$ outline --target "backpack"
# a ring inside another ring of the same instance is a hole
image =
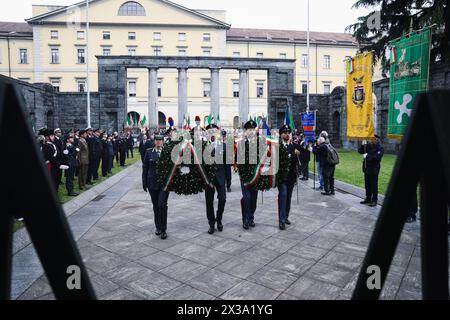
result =
[[[327,151],[326,162],[330,165],[336,165],[340,162],[338,154],[334,147],[330,144],[327,144],[326,147],[327,147]]]

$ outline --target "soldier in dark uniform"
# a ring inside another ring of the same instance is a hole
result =
[[[226,182],[227,191],[230,192],[231,192],[232,177],[232,164],[225,161],[224,164],[225,168]],[[227,132],[224,130],[222,130],[223,143],[225,144],[227,137]]]
[[[98,180],[99,178],[98,172],[99,168],[102,150],[102,145],[99,137],[100,135],[100,130],[96,128],[93,133],[88,140],[89,152],[89,171],[87,180],[87,184],[92,184],[91,179]],[[88,134],[91,130],[87,130]]]
[[[300,153],[299,158],[301,166],[301,170],[302,176],[301,181],[305,181],[309,180],[309,163],[311,159],[312,145],[312,141],[306,141],[304,135],[300,141]]]
[[[214,182],[214,187],[212,188],[207,187],[205,190],[205,194],[207,217],[210,227],[208,231],[209,235],[215,233],[215,225],[217,222],[217,228],[219,232],[223,231],[222,219],[226,201],[226,191],[225,187],[226,181],[226,171],[225,167],[226,159],[226,144],[216,140],[216,138],[213,134],[211,141],[214,147],[212,156],[216,159],[216,172]],[[214,212],[214,196],[217,189],[218,203],[217,216]],[[212,125],[207,126],[206,130],[220,130],[216,125],[212,124]]]
[[[167,214],[168,208],[167,203],[169,195],[169,192],[162,190],[162,186],[157,182],[157,166],[161,153],[164,142],[164,137],[159,135],[155,137],[155,148],[147,150],[143,165],[143,171],[142,176],[143,188],[145,192],[149,192],[152,200],[154,214],[154,218],[156,230],[155,234],[163,239],[163,240],[167,238]]]
[[[61,129],[58,128],[54,130],[54,139],[53,143],[56,147],[58,152],[57,154],[56,161],[56,168],[57,166],[56,173],[56,177],[57,185],[58,189],[61,183],[62,175],[62,171],[59,167],[63,164],[63,157],[64,143]]]
[[[366,196],[365,200],[360,203],[363,204],[367,204],[371,207],[376,207],[378,199],[378,178],[381,166],[381,161],[384,154],[384,150],[380,143],[381,138],[377,135],[375,135],[368,145],[364,140],[363,144],[359,147],[358,152],[363,155],[364,159],[363,164],[363,170],[365,178],[365,182]]]
[[[121,167],[125,167],[126,154],[128,147],[127,141],[125,137],[122,134],[117,141],[117,146],[118,148],[120,165]]]
[[[255,227],[254,217],[257,207],[258,191],[252,187],[246,187],[243,181],[241,179],[241,190],[242,192],[241,207],[243,219],[243,227],[246,231],[251,227]],[[257,133],[255,129],[257,128],[257,124],[254,120],[249,120],[244,126],[246,136],[244,140],[239,143],[245,143],[245,148],[248,149],[250,148],[250,143],[257,143]]]
[[[101,158],[102,177],[107,177],[109,170],[109,159],[108,144],[107,135],[108,134],[104,133],[101,135],[101,139],[100,141],[102,145]]]
[[[54,135],[54,131],[50,129],[44,130],[45,141],[42,147],[43,152],[45,161],[53,182],[54,182],[54,186],[57,191],[58,189],[58,175],[57,171],[59,170],[60,162],[58,155],[58,151],[56,146],[54,144],[55,137]]]
[[[74,187],[73,182],[76,168],[78,167],[78,163],[77,156],[80,149],[74,145],[74,134],[69,134],[65,147],[63,152],[65,156],[65,160],[64,162],[66,166],[66,188],[69,196],[77,196],[78,194],[73,191]]]
[[[289,173],[285,181],[281,182],[278,186],[279,195],[278,196],[278,204],[279,226],[280,230],[285,230],[286,224],[290,225],[291,223],[288,218],[289,218],[290,209],[293,190],[297,182],[299,165],[298,156],[300,153],[300,146],[292,142],[291,138],[291,134],[292,130],[288,125],[283,125],[279,131],[281,135],[280,148],[284,148],[287,150],[290,160]]]

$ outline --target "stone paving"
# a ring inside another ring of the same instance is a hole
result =
[[[98,198],[76,211],[68,218],[98,298],[118,300],[135,299],[207,300],[212,299],[295,299],[350,299],[377,217],[379,209],[360,205],[361,199],[349,194],[338,192],[334,197],[324,197],[312,189],[312,182],[301,183],[299,187],[299,203],[294,189],[291,217],[293,223],[285,232],[278,229],[276,214],[277,190],[266,192],[263,199],[260,192],[255,220],[257,226],[249,231],[243,230],[241,223],[240,202],[241,194],[237,175],[233,177],[232,193],[228,193],[223,232],[209,235],[203,194],[187,197],[170,195],[168,219],[168,239],[164,241],[155,236],[150,196],[141,189],[141,170],[138,164],[127,170],[126,175]],[[407,226],[404,231],[382,295],[383,299],[421,299],[419,229],[418,223]],[[55,299],[36,258],[31,259],[33,247],[29,246],[16,253],[14,260],[13,285],[14,299]]]

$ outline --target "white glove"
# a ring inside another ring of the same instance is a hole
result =
[[[59,169],[64,170],[68,170],[69,168],[69,166],[65,165],[60,165]]]
[[[80,152],[80,149],[78,148],[74,149],[78,152]]]
[[[64,150],[63,153],[64,155],[68,155],[69,153],[69,151],[68,150]]]
[[[364,154],[363,158],[366,159],[368,155],[367,153],[365,154]]]
[[[367,141],[365,140],[363,140],[362,143],[362,145],[367,145]]]

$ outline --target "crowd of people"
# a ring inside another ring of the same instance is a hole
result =
[[[103,177],[107,177],[112,174],[112,170],[114,166],[114,160],[123,168],[126,164],[126,159],[133,156],[133,150],[135,143],[134,139],[130,131],[120,133],[116,132],[109,134],[103,130],[90,128],[75,130],[71,130],[63,134],[60,128],[54,130],[45,128],[41,128],[38,132],[37,140],[48,170],[52,179],[54,188],[58,191],[62,182],[63,174],[65,177],[65,186],[68,196],[74,197],[78,195],[74,190],[75,177],[77,177],[79,190],[86,190],[96,181],[100,179],[99,172]]]

